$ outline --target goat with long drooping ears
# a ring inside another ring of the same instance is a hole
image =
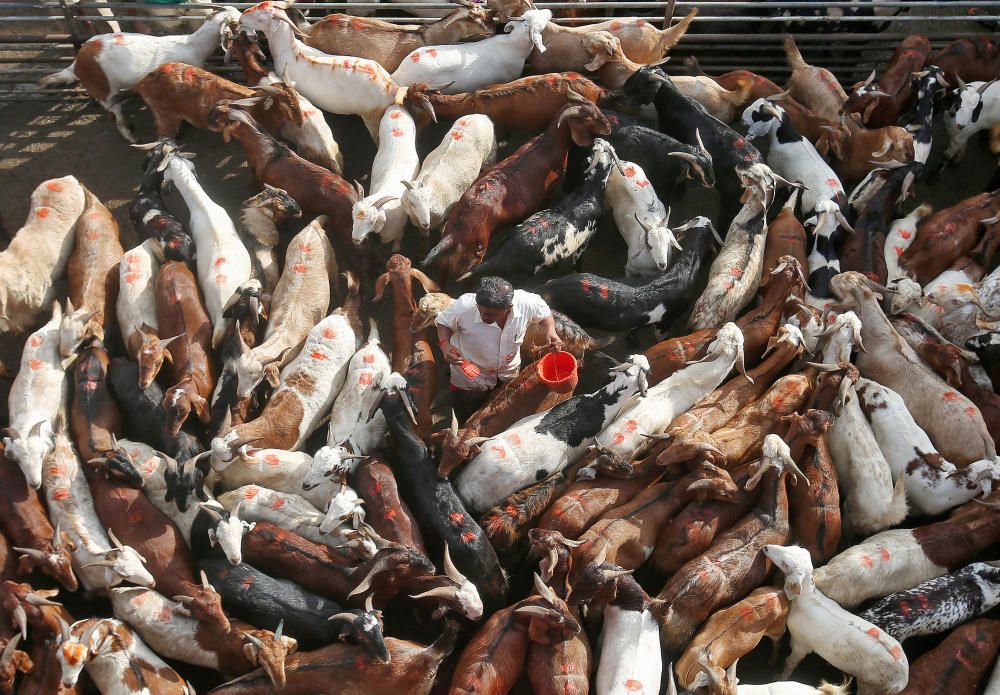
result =
[[[120,91],[131,89],[152,70],[167,62],[181,62],[200,67],[221,44],[229,41],[240,18],[238,10],[226,6],[207,19],[199,29],[191,34],[158,37],[133,33],[106,34],[93,37],[85,43],[70,66],[39,81],[39,86],[64,85],[80,80],[89,95],[111,113],[118,130],[127,141],[136,142],[126,123],[120,102],[114,99]]]
[[[483,167],[495,157],[496,141],[493,123],[487,114],[474,113],[459,118],[445,135],[440,145],[425,158],[416,177],[411,181],[401,181],[405,189],[400,198],[400,205],[409,217],[410,222],[419,228],[424,236],[428,236],[430,230],[441,226],[454,206],[479,175]]]
[[[332,480],[329,475],[318,475],[313,472],[316,467],[313,457],[303,452],[268,449],[256,449],[244,444],[233,461],[226,463],[212,460],[213,469],[206,475],[206,483],[210,489],[229,491],[248,485],[257,485],[278,492],[293,493],[300,496],[318,509],[323,509],[340,488],[339,480]],[[330,469],[323,469],[327,473],[331,473]],[[306,484],[312,478],[314,482]]]
[[[235,450],[245,443],[254,442],[257,446],[290,450],[301,447],[306,438],[315,430],[324,414],[328,411],[346,379],[348,362],[356,350],[359,337],[356,335],[343,306],[319,322],[310,330],[299,354],[282,371],[279,385],[258,418],[234,427],[223,435],[212,440],[211,449],[214,457],[222,461],[231,461]],[[354,284],[353,291],[356,299],[357,288]]]
[[[303,43],[295,36],[301,33],[285,12],[287,4],[283,2],[265,1],[244,11],[240,19],[241,27],[265,33],[274,60],[275,70],[286,83],[291,79],[300,92],[320,108],[331,113],[361,115],[374,140],[378,140],[378,123],[386,109],[395,104],[414,103],[421,106],[421,92],[398,82],[377,62],[360,58],[328,55]]]
[[[493,18],[489,9],[472,2],[459,2],[463,6],[453,10],[437,21],[420,25],[403,25],[372,18],[364,18],[338,13],[328,15],[311,25],[298,21],[298,26],[305,34],[302,41],[307,45],[332,55],[354,56],[376,61],[388,71],[395,71],[407,56],[422,47],[456,44],[490,38],[495,32]]]
[[[941,633],[988,611],[1000,603],[1000,568],[988,563],[977,562],[966,566],[953,573],[924,582],[908,590],[894,593],[879,600],[858,616],[875,624],[901,642],[911,637]]]
[[[636,393],[646,396],[648,362],[642,355],[633,355],[626,362],[613,367],[613,378],[605,387],[593,393],[576,396],[556,405],[548,411],[524,419],[502,434],[482,442],[479,453],[462,470],[456,478],[458,491],[474,511],[485,511],[514,492],[561,470],[579,457],[591,439],[604,430],[625,402]],[[495,475],[498,469],[506,473],[502,476]]]
[[[791,635],[792,651],[785,664],[782,677],[787,678],[806,655],[814,651],[835,666],[857,677],[861,692],[888,695],[899,693],[906,685],[909,673],[908,661],[898,641],[870,623],[846,611],[821,592],[814,583],[812,563],[806,550],[797,546],[784,547],[774,544],[765,546],[763,552],[785,575],[784,590],[791,604],[786,626]],[[830,640],[830,630],[835,630],[837,640]],[[819,629],[818,616],[822,616],[823,627]]]
[[[296,640],[282,635],[283,627],[280,622],[273,633],[234,620],[230,631],[224,632],[191,617],[182,604],[149,589],[130,587],[113,589],[110,594],[113,611],[116,618],[130,625],[148,645],[163,657],[216,670],[227,676],[238,676],[261,667],[276,687],[283,687],[285,683],[284,665],[286,656],[298,649]]]
[[[483,173],[462,196],[449,214],[445,234],[440,241],[428,254],[422,264],[423,270],[436,269],[440,281],[465,273],[483,260],[492,234],[504,226],[522,220],[538,209],[560,183],[566,171],[567,154],[571,144],[589,148],[595,135],[607,135],[611,125],[595,105],[573,93],[573,101],[553,117],[545,131],[527,142],[513,154]]]
[[[227,319],[223,317],[223,309],[238,287],[251,276],[251,258],[226,211],[209,197],[195,175],[194,167],[190,160],[173,151],[165,155],[167,161],[163,181],[173,183],[186,203],[191,215],[190,226],[197,250],[197,274],[207,310],[212,322],[211,347],[218,347],[225,333]]]
[[[112,533],[107,533],[95,511],[92,493],[84,477],[82,466],[66,432],[58,432],[55,438],[55,446],[42,472],[44,490],[51,518],[60,526],[65,527],[79,581],[86,590],[102,592],[124,581],[147,587],[154,585],[154,579],[145,568],[143,558],[131,547],[122,545]]]
[[[302,119],[301,126],[286,121],[281,127],[279,134],[296,145],[297,152],[307,160],[338,174],[343,171],[343,159],[340,148],[322,112],[300,93],[295,90]],[[233,41],[231,51],[241,65],[248,84],[252,87],[273,85],[282,81],[274,74],[261,66],[264,56],[257,43],[255,33],[241,30]]]
[[[248,397],[265,378],[274,389],[279,385],[279,371],[295,358],[300,347],[312,328],[326,316],[331,301],[331,282],[336,277],[337,265],[334,251],[322,228],[322,218],[314,220],[290,240],[286,250],[283,270],[272,295],[268,324],[262,341],[252,348],[248,347],[239,335],[241,353],[236,362],[236,396],[241,399]]]
[[[280,240],[280,226],[292,219],[301,218],[301,207],[286,191],[264,183],[264,191],[245,200],[240,208],[239,229],[243,241],[252,257],[252,280],[259,284],[258,296],[254,297],[249,285],[245,285],[245,290],[236,291],[242,296],[248,295],[256,299],[257,305],[247,318],[249,331],[254,336],[258,335],[260,322],[263,317],[269,317],[274,291],[280,277],[281,267],[277,250]],[[227,316],[232,308],[227,303]]]
[[[86,204],[85,190],[73,176],[42,182],[32,193],[27,220],[4,251],[0,253],[0,271],[5,279],[0,291],[0,329],[22,334],[37,328],[56,296],[54,283],[65,271],[74,247],[75,225]]]
[[[163,247],[156,239],[148,239],[140,245],[126,252],[119,263],[119,291],[116,304],[116,313],[121,336],[128,356],[139,365],[138,384],[139,388],[149,388],[162,365],[163,361],[171,359],[167,346],[173,336],[165,337],[161,342],[156,318],[155,283],[163,255]]]
[[[594,142],[591,160],[582,183],[552,208],[537,212],[512,230],[500,248],[489,258],[458,279],[463,280],[471,275],[494,275],[507,276],[520,273],[535,275],[542,269],[569,259],[577,266],[590,241],[596,233],[599,220],[603,211],[604,191],[612,168],[620,165],[612,147],[604,140],[597,138]]]
[[[587,273],[574,274],[548,281],[539,292],[552,308],[564,312],[585,327],[593,327],[608,331],[629,331],[643,326],[668,323],[674,313],[689,305],[707,272],[706,261],[715,242],[715,229],[706,217],[697,217],[674,229],[680,236],[682,250],[668,270],[658,277],[639,285],[629,282],[614,281]]]
[[[35,489],[41,487],[43,462],[53,448],[53,436],[57,419],[66,415],[63,406],[67,388],[66,369],[71,359],[64,360],[60,352],[60,333],[65,318],[59,304],[54,302],[52,317],[46,324],[29,336],[21,357],[20,368],[11,386],[8,403],[11,419],[3,440],[6,458],[17,463],[28,484]]]
[[[414,429],[415,416],[406,393],[406,381],[395,371],[382,382],[383,395],[376,406],[382,409],[395,445],[390,451],[390,459],[401,494],[412,510],[431,553],[442,552],[446,544],[456,567],[475,584],[484,602],[495,608],[502,606],[507,590],[506,582],[495,552],[484,533],[462,501],[450,480],[439,477],[429,451]]]
[[[404,85],[433,82],[441,84],[450,83],[441,90],[453,94],[471,91],[488,85],[509,82],[519,77],[533,48],[544,52],[542,33],[552,16],[550,10],[530,10],[519,17],[511,19],[504,28],[510,33],[490,37],[481,41],[456,45],[427,46],[415,50],[405,57],[391,76],[395,84]]]
[[[379,125],[378,150],[373,161],[369,194],[365,197],[359,184],[358,193],[361,198],[352,208],[353,223],[352,236],[355,244],[360,244],[371,235],[377,235],[383,244],[389,245],[394,252],[399,251],[408,215],[401,205],[400,198],[405,189],[404,182],[413,179],[418,173],[420,162],[416,149],[416,128],[412,117],[406,109],[393,104],[385,110]]]
[[[638,164],[623,160],[621,171],[612,170],[605,191],[605,202],[612,210],[616,225],[628,247],[628,255],[625,267],[626,276],[643,278],[655,276],[667,270],[673,260],[674,249],[681,250],[673,231],[669,226],[670,211],[661,202],[644,171]]]

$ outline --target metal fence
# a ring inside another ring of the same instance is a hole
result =
[[[853,0],[811,1],[726,0],[709,2],[600,0],[535,4],[557,12],[557,23],[582,24],[618,17],[642,17],[658,24],[668,12],[676,21],[697,6],[700,11],[688,33],[670,54],[676,57],[665,67],[676,74],[684,70],[682,58],[696,55],[703,69],[711,74],[746,68],[780,81],[788,74],[781,46],[781,33],[792,32],[807,60],[830,69],[845,83],[853,83],[887,60],[902,37],[915,32],[927,34],[936,50],[957,38],[980,35],[1000,25],[1000,0],[942,1]],[[158,34],[156,27],[175,26],[180,20],[195,28],[206,8],[197,4],[163,4],[54,0],[0,2],[0,102],[25,99],[60,100],[87,98],[81,89],[37,89],[31,84],[38,78],[67,66],[78,47],[92,35],[108,31],[106,21],[116,21],[124,32],[143,22]],[[420,24],[437,20],[428,11],[454,9],[448,2],[313,2],[297,5],[312,20],[332,12],[373,15],[390,22]],[[238,67],[223,65],[219,56],[210,62],[210,70],[238,74]],[[238,9],[250,7],[253,3],[231,3]]]

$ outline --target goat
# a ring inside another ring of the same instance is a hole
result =
[[[379,335],[376,322],[372,318],[368,339],[350,360],[344,386],[333,403],[327,435],[327,447],[338,446],[347,442],[355,454],[368,454],[380,446],[385,436],[386,426],[384,419],[378,414],[366,423],[365,418],[375,398],[381,382],[391,371],[389,360],[379,346]],[[315,456],[322,456],[322,448]]]
[[[343,158],[338,144],[322,112],[296,90],[294,94],[298,102],[298,111],[302,117],[302,124],[298,126],[289,121],[282,125],[279,132],[281,136],[294,143],[300,155],[307,160],[338,174],[343,171]],[[231,51],[236,57],[242,68],[248,84],[252,86],[268,86],[281,82],[277,76],[260,65],[263,55],[255,40],[252,40],[247,32],[241,31],[233,41]]]
[[[905,127],[913,136],[915,161],[926,164],[930,156],[933,142],[933,126],[934,104],[943,88],[947,84],[944,79],[942,70],[936,65],[928,65],[925,70],[914,74],[911,90],[916,96],[915,112],[911,122]]]
[[[296,450],[317,427],[323,414],[327,412],[346,380],[348,362],[356,350],[358,339],[342,306],[315,325],[309,332],[300,352],[282,371],[280,384],[257,419],[234,427],[223,436],[212,439],[211,448],[214,457],[224,462],[232,460],[234,449],[249,441],[254,441],[263,447]]]
[[[109,359],[107,352],[101,346],[91,346],[84,350],[74,365],[72,399],[70,406],[69,423],[77,449],[84,460],[89,460],[112,448],[116,431],[120,431],[121,418],[119,410],[108,389],[107,374]]]
[[[85,325],[82,339],[93,338],[104,340],[106,326],[114,323],[114,308],[117,300],[118,280],[117,267],[123,255],[117,224],[111,214],[95,195],[85,189],[85,206],[76,226],[76,243],[68,264],[69,292],[67,303],[67,313],[71,319]],[[61,345],[63,355],[72,352],[73,345]]]
[[[994,494],[994,501],[969,502],[953,511],[946,520],[912,529],[893,529],[881,532],[842,552],[816,571],[816,582],[819,589],[848,610],[869,599],[908,589],[966,565],[1000,536],[1000,517],[996,513]]]
[[[451,83],[441,90],[452,94],[470,91],[489,85],[508,82],[519,77],[533,48],[545,51],[542,33],[552,16],[550,10],[529,10],[519,17],[513,18],[506,24],[505,31],[510,33],[493,36],[477,42],[454,45],[423,46],[409,53],[392,73],[391,78],[395,84],[411,86],[432,81]]]
[[[557,113],[573,99],[572,92],[600,106],[610,101],[610,92],[589,79],[575,72],[567,72],[525,77],[506,83],[457,94],[442,94],[431,90],[425,95],[439,118],[460,118],[464,116],[485,115],[501,131],[515,131],[535,132],[543,130]],[[425,125],[428,118],[424,113],[417,113],[418,125]]]
[[[406,213],[411,223],[418,227],[424,236],[444,223],[453,207],[478,177],[483,167],[495,158],[496,144],[493,121],[486,114],[472,114],[458,119],[444,137],[440,145],[426,157],[413,181],[401,181],[405,189],[400,198],[400,206]]]
[[[240,100],[267,131],[278,134],[286,122],[297,128],[303,126],[303,118],[295,90],[281,83],[250,88],[227,80],[203,69],[180,62],[170,62],[159,66],[136,84],[135,89],[153,114],[157,138],[175,138],[184,121],[202,130],[210,127],[208,115],[218,102]]]
[[[941,633],[984,613],[1000,602],[1000,569],[985,563],[972,563],[953,573],[924,582],[908,590],[890,594],[875,603],[858,616],[875,624],[901,642],[915,636]]]
[[[876,129],[867,129],[855,122],[853,118],[841,117],[840,127],[828,129],[828,136],[817,144],[817,149],[821,155],[829,156],[832,165],[842,181],[858,181],[880,164],[894,162],[914,162],[915,152],[912,135],[904,128],[896,126],[888,126]]]
[[[40,487],[43,462],[53,448],[53,434],[57,420],[65,416],[63,405],[67,387],[66,370],[72,359],[63,360],[60,351],[60,333],[65,322],[61,307],[55,302],[51,319],[28,338],[21,356],[20,368],[10,389],[8,403],[11,419],[3,440],[6,458],[17,463],[29,486],[36,489]]]
[[[241,296],[248,295],[255,300],[248,317],[250,333],[256,338],[262,316],[269,317],[275,288],[280,278],[281,268],[277,251],[280,239],[279,224],[301,217],[301,209],[297,202],[283,190],[264,183],[264,191],[242,202],[240,213],[240,235],[251,256],[253,268],[251,282],[259,283],[259,289],[251,293],[249,284],[237,291]],[[229,315],[236,308],[228,303],[225,314]]]
[[[4,251],[0,252],[0,271],[5,279],[0,292],[0,329],[19,335],[35,329],[55,299],[55,283],[65,272],[74,247],[74,231],[76,223],[86,205],[85,190],[75,177],[68,176],[42,182],[32,192],[28,217]]]
[[[196,247],[201,249],[197,256],[197,272],[207,311],[212,323],[211,348],[218,347],[225,333],[226,320],[223,316],[223,309],[238,287],[251,276],[251,259],[226,211],[209,197],[195,176],[194,167],[188,159],[171,152],[167,154],[164,180],[174,184],[187,205],[191,215],[190,226]]]
[[[314,220],[290,240],[285,255],[283,270],[272,295],[268,323],[262,342],[252,348],[248,347],[239,333],[240,354],[236,362],[237,398],[247,398],[262,380],[266,380],[275,389],[279,384],[279,371],[293,359],[312,328],[327,314],[331,298],[331,281],[336,277],[337,267],[333,249],[322,229],[322,217]]]
[[[265,33],[274,60],[275,70],[286,84],[292,79],[298,90],[313,103],[325,111],[343,114],[355,114],[361,116],[374,140],[378,140],[378,123],[386,109],[393,104],[425,104],[421,100],[422,92],[403,86],[375,61],[345,56],[328,55],[301,42],[295,35],[301,33],[285,12],[287,4],[268,0],[245,10],[240,18],[240,26]]]
[[[839,120],[844,105],[848,97],[834,75],[828,70],[812,66],[805,62],[791,35],[785,34],[783,44],[786,59],[792,72],[787,85],[790,95],[821,117],[835,121]]]
[[[594,327],[608,331],[621,331],[632,330],[646,325],[663,323],[671,318],[671,314],[690,304],[695,292],[706,272],[705,261],[713,242],[714,227],[706,217],[697,217],[673,230],[682,234],[681,241],[683,249],[667,272],[643,284],[636,285],[613,281],[589,273],[575,274],[548,281],[539,293],[552,308],[565,312],[586,327]]]
[[[906,271],[900,266],[900,258],[903,254],[915,240],[918,226],[921,222],[932,214],[934,210],[931,205],[926,203],[917,207],[907,215],[892,222],[884,243],[883,253],[887,270],[886,285],[897,283],[908,278]]]
[[[912,75],[923,69],[931,50],[930,40],[922,34],[911,34],[903,39],[893,54],[877,83],[874,82],[875,70],[864,82],[854,86],[844,104],[844,111],[849,114],[856,113],[861,114],[861,123],[870,128],[877,128],[895,125],[901,112],[905,109],[913,95],[912,88],[913,84]]]
[[[552,119],[544,132],[528,141],[509,157],[484,172],[461,197],[449,213],[444,235],[439,242],[427,255],[422,264],[424,270],[437,269],[440,282],[453,275],[461,275],[482,261],[493,232],[507,224],[522,220],[537,209],[561,181],[566,171],[567,152],[572,142],[582,147],[590,147],[594,136],[610,133],[610,124],[596,106],[579,96],[573,96],[573,102],[565,107]],[[528,181],[542,181],[542,185],[527,185]]]
[[[56,434],[54,448],[42,471],[44,491],[51,517],[58,527],[65,527],[79,581],[87,591],[104,591],[124,581],[147,587],[154,585],[154,579],[144,567],[144,559],[132,548],[121,544],[111,531],[107,533],[96,513],[92,493],[85,479],[80,461],[66,433],[62,431]]]
[[[358,186],[358,194],[361,198],[352,208],[353,223],[352,236],[355,244],[361,244],[370,234],[378,235],[382,243],[390,246],[393,252],[399,252],[408,215],[399,202],[405,188],[403,182],[413,179],[418,173],[420,162],[416,149],[416,128],[412,117],[406,109],[394,105],[387,108],[379,124],[379,147],[372,165],[371,183],[368,196],[363,196],[363,190]]]
[[[673,248],[681,250],[673,231],[669,227],[669,212],[657,195],[643,169],[637,163],[621,162],[622,171],[612,170],[605,191],[605,201],[612,209],[616,226],[629,247],[625,269],[626,277],[648,278],[666,271],[673,259]]]
[[[164,393],[163,405],[167,435],[174,438],[192,411],[203,424],[209,424],[211,417],[208,400],[215,385],[216,374],[211,361],[212,324],[205,310],[195,278],[186,265],[175,261],[167,261],[161,268],[156,280],[156,299],[158,326],[179,337],[170,343],[169,371],[171,387]]]
[[[254,449],[246,445],[241,447],[235,459],[222,468],[214,468],[206,477],[206,483],[210,489],[217,487],[224,491],[230,491],[248,485],[257,485],[278,492],[293,493],[302,497],[317,509],[323,509],[329,502],[340,487],[339,481],[330,480],[325,477],[307,486],[305,482],[311,478],[315,459],[306,453],[273,449]]]
[[[614,125],[611,132],[606,138],[614,148],[621,160],[632,162],[645,173],[655,192],[660,198],[669,200],[676,189],[690,178],[706,188],[714,187],[716,182],[712,156],[700,141],[700,133],[696,133],[696,146],[683,143],[668,135],[644,126],[643,125]]]
[[[563,469],[582,453],[589,440],[605,429],[624,402],[637,392],[645,396],[648,361],[640,355],[632,355],[628,361],[613,368],[614,377],[609,384],[594,393],[576,396],[554,406],[550,410],[524,419],[498,437],[494,437],[482,443],[481,452],[466,465],[456,478],[456,488],[473,510],[484,511],[512,493]],[[505,475],[499,478],[495,475],[496,470],[505,470]]]
[[[949,84],[956,84],[959,77],[967,82],[992,80],[1000,75],[1000,48],[989,36],[981,35],[968,38],[956,39],[927,59],[926,64],[940,67],[944,78]]]
[[[438,477],[427,447],[414,431],[415,420],[406,391],[405,380],[395,371],[382,381],[383,395],[372,409],[381,408],[395,444],[390,451],[390,460],[402,497],[410,507],[432,553],[447,547],[458,568],[474,583],[484,601],[495,608],[502,606],[507,588],[496,554],[481,528],[469,513],[449,479]]]
[[[363,692],[372,695],[389,695],[403,691],[423,695],[435,681],[441,663],[452,651],[458,628],[456,623],[448,622],[441,637],[429,646],[390,637],[385,638],[386,651],[391,659],[381,663],[370,655],[363,647],[341,643],[330,644],[313,651],[300,651],[287,657],[285,667],[288,692],[315,692],[334,683],[344,692]],[[256,671],[215,688],[215,695],[269,695],[274,692],[274,687],[267,675]]]
[[[917,510],[928,515],[940,514],[979,495],[989,484],[989,479],[1000,474],[1000,462],[994,458],[975,461],[960,469],[941,456],[922,429],[915,423],[901,397],[891,389],[869,380],[859,380],[857,391],[863,407],[871,422],[872,429],[894,477],[904,479],[910,505]],[[947,390],[945,397],[956,392]]]
[[[591,160],[582,184],[559,202],[556,207],[539,211],[517,226],[506,238],[503,245],[490,257],[457,279],[463,280],[472,275],[495,275],[508,276],[514,273],[536,274],[542,269],[570,259],[576,267],[596,231],[603,210],[604,190],[613,166],[620,166],[612,147],[605,141],[597,137],[594,142]]]
[[[119,291],[116,303],[116,311],[120,332],[128,355],[139,365],[138,384],[140,388],[149,388],[162,365],[163,361],[172,359],[167,348],[171,338],[159,339],[156,315],[155,282],[163,255],[162,248],[157,240],[149,239],[140,245],[126,252],[119,263]]]
[[[149,693],[168,695],[195,695],[195,690],[158,656],[125,624],[115,619],[90,618],[76,622],[71,626],[65,625],[56,650],[57,661],[61,669],[63,686],[74,686],[84,668],[100,690],[108,695],[142,695]]]
[[[285,685],[284,665],[286,656],[298,649],[296,640],[282,635],[282,624],[278,624],[274,632],[255,629],[251,625],[234,620],[231,631],[224,633],[189,616],[183,605],[149,589],[130,587],[113,589],[110,594],[114,615],[128,625],[162,657],[213,669],[229,676],[243,675],[261,667],[277,688]]]
[[[305,33],[304,44],[329,54],[353,56],[378,62],[387,71],[395,71],[407,56],[421,47],[454,44],[485,39],[495,34],[493,19],[490,10],[470,2],[452,11],[437,21],[420,25],[403,25],[372,18],[361,19],[355,16],[336,13],[328,15],[311,25],[297,25]]]
[[[990,659],[1000,651],[1000,625],[994,620],[980,619],[957,628],[936,647],[913,662],[910,672],[910,684],[903,692],[909,695],[921,695],[936,692],[975,692],[986,677]]]
[[[377,534],[385,539],[426,554],[422,534],[409,507],[401,498],[395,477],[381,455],[377,451],[366,458],[358,465],[351,482],[368,509],[367,519]],[[341,452],[345,459],[347,455]]]
[[[785,663],[781,678],[787,678],[806,655],[814,651],[838,668],[852,674],[858,679],[860,692],[893,694],[901,692],[905,688],[909,675],[909,664],[898,641],[870,623],[846,611],[821,592],[814,583],[812,565],[806,550],[797,546],[784,547],[772,544],[765,547],[763,552],[785,575],[784,590],[791,604],[786,625],[792,639],[792,651]],[[825,627],[836,626],[838,640],[831,641],[827,631],[817,632],[816,616],[823,616]]]
[[[226,7],[207,18],[200,28],[191,34],[156,37],[143,34],[129,33],[104,34],[90,38],[78,52],[74,61],[65,69],[38,81],[41,87],[70,84],[79,80],[88,94],[112,115],[118,130],[128,142],[134,143],[135,139],[126,124],[120,101],[114,99],[120,91],[133,89],[142,78],[165,62],[181,62],[194,66],[201,66],[221,43],[226,43],[232,38],[234,29],[240,18],[237,10]]]
[[[165,140],[149,145],[133,145],[138,149],[149,150],[144,163],[143,174],[137,195],[128,206],[129,218],[138,233],[148,238],[143,247],[150,253],[156,253],[157,264],[164,259],[180,261],[194,267],[194,242],[186,226],[179,221],[167,208],[162,196],[163,178],[163,156],[174,146]],[[155,244],[153,240],[158,241],[159,245]]]

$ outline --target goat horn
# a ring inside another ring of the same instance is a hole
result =
[[[115,546],[116,548],[121,549],[123,548],[123,544],[119,540],[111,529],[107,529],[109,538]]]
[[[185,595],[176,595],[172,597],[173,601],[180,603],[184,605],[188,603],[192,603],[196,600],[193,597]]]
[[[672,435],[665,433],[657,433],[651,434],[640,432],[640,436],[656,441],[664,441],[670,439]]]
[[[548,602],[551,604],[555,605],[556,600],[556,596],[553,590],[547,586],[540,576],[536,573],[533,574],[534,587],[538,594]]]
[[[405,180],[401,180],[400,182],[403,187],[410,191],[414,191],[415,187],[411,181]]]
[[[44,562],[47,560],[47,555],[43,552],[36,549],[12,546],[12,549],[24,555],[31,557],[37,561]]]
[[[453,408],[451,411],[451,419],[450,430],[452,434],[457,435],[459,431],[459,425],[458,421],[457,416]]]
[[[330,616],[327,619],[328,621],[341,620],[352,622],[358,617],[354,614],[349,612],[343,612]]]
[[[0,654],[0,666],[4,666],[10,664],[12,660],[18,644],[22,638],[22,634],[16,634],[7,644],[4,648],[2,654]]]
[[[15,624],[18,628],[22,637],[27,638],[27,617],[24,608],[19,603],[13,608],[12,616]]]
[[[204,589],[214,591],[214,587],[212,587],[204,570],[200,570],[200,576],[201,582]]]
[[[243,632],[242,634],[244,638],[249,640],[259,649],[264,649],[265,646],[262,640],[251,634],[247,632]]]
[[[451,581],[459,585],[461,585],[469,581],[467,579],[455,566],[450,557],[450,551],[448,545],[445,543],[443,567],[445,574]]]
[[[567,547],[574,548],[579,547],[587,541],[580,541],[562,538],[558,541]]]
[[[394,200],[398,200],[400,196],[392,195],[388,195],[380,198],[372,203],[373,207],[380,208],[386,204]]]
[[[410,599],[438,598],[454,600],[456,596],[456,589],[451,587],[436,587],[420,594],[410,595]]]
[[[557,121],[556,127],[560,128],[567,118],[580,116],[583,112],[582,108],[578,106],[574,106],[564,110],[560,115]]]
[[[601,550],[595,558],[593,562],[599,567],[605,563],[610,543],[609,541],[605,541],[604,545],[602,546]]]
[[[28,603],[34,606],[61,606],[62,604],[58,603],[32,592],[26,595],[25,600]]]

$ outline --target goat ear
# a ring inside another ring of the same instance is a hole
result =
[[[280,384],[279,369],[278,371],[277,365],[272,363],[265,366],[264,371],[265,377],[269,384],[273,388],[277,388]]]

